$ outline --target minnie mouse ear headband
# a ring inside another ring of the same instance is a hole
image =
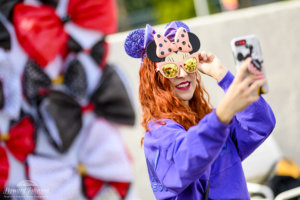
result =
[[[160,34],[156,33],[154,29],[150,25],[146,24],[146,29],[137,29],[132,31],[127,37],[124,45],[126,53],[130,56],[134,58],[142,58],[142,62],[147,54],[150,60],[154,62],[159,62],[164,61],[167,56],[174,52],[180,51],[183,52],[188,52],[191,54],[198,51],[200,47],[200,40],[195,34],[191,33],[188,26],[182,22],[178,21],[174,21],[167,24],[165,28],[164,34]]]

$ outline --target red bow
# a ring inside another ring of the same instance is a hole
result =
[[[73,22],[78,25],[88,29],[92,29],[100,32],[104,34],[109,34],[113,33],[117,31],[117,11],[116,4],[115,0],[69,0],[68,9],[68,14]]]
[[[7,155],[4,148],[0,146],[0,193],[3,190],[6,184],[8,178],[9,172],[9,164]]]
[[[7,147],[7,148],[11,153],[17,159],[21,162],[24,162],[28,154],[29,154],[33,152],[35,147],[34,142],[34,135],[35,129],[33,124],[30,118],[28,117],[24,117],[19,123],[13,126],[10,130],[8,134],[1,134],[0,137],[1,141],[4,141]],[[8,178],[9,168],[9,163],[6,151],[1,145],[0,147],[0,191],[3,189]]]
[[[68,37],[67,33],[64,30],[64,23],[56,14],[55,9],[49,6],[41,6],[37,7],[20,3],[15,6],[14,11],[13,21],[17,37],[22,46],[29,55],[32,58],[40,65],[44,67],[60,53],[66,53],[66,44]],[[115,32],[117,29],[116,5],[114,0],[70,0],[67,9],[68,16],[64,19],[69,19],[76,24],[85,28],[95,30],[105,34],[109,34]]]
[[[64,30],[62,20],[55,14],[55,9],[49,6],[42,6],[38,7],[22,4],[24,3],[20,3],[15,6],[13,20],[16,33],[18,39],[21,45],[25,50],[28,53],[29,57],[33,58],[37,63],[44,67],[57,56],[57,54],[64,52],[66,44],[68,37]]]
[[[105,182],[101,180],[95,179],[93,177],[87,176],[83,176],[84,191],[86,196],[90,199],[94,198],[96,195],[101,189]],[[108,182],[108,184],[116,190],[122,199],[123,199],[126,197],[128,190],[130,186],[130,183],[126,182]]]

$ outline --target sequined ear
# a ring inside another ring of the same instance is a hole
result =
[[[84,68],[80,62],[76,59],[71,61],[65,73],[64,82],[64,83],[68,88],[70,91],[72,96],[77,98],[81,98],[85,97],[87,88],[86,72],[85,72]]]
[[[8,20],[12,21],[12,15],[14,8],[16,4],[22,1],[23,0],[1,0],[0,3],[0,9],[1,15],[2,13],[4,17],[5,16]]]
[[[40,105],[39,110],[40,113],[45,126],[45,128],[51,139],[54,145],[61,154],[67,151],[77,136],[82,126],[82,110],[80,106],[75,99],[63,92],[53,90],[43,101]],[[56,128],[53,128],[53,124],[54,124]]]
[[[126,38],[124,45],[125,50],[128,55],[134,58],[141,58],[143,57],[144,49],[144,42],[145,30],[143,29],[136,29],[129,33],[129,34]]]
[[[41,2],[46,5],[52,6],[52,7],[56,8],[58,4],[59,0],[38,0]]]
[[[41,92],[50,88],[51,84],[51,80],[49,77],[41,68],[36,62],[30,59],[29,59],[26,64],[25,69],[24,67],[23,86],[23,92],[28,102],[31,104],[37,103],[39,99],[38,98]]]
[[[198,51],[200,48],[201,44],[199,38],[194,34],[190,32],[188,32],[189,40],[192,46],[192,51],[188,53],[190,53],[191,54]]]
[[[67,46],[69,50],[70,51],[78,53],[78,52],[82,51],[82,48],[79,43],[70,36],[67,42]]]
[[[90,55],[97,64],[102,66],[102,63],[104,66],[106,62],[105,62],[108,51],[108,45],[105,41],[105,38],[102,39],[95,43],[92,47],[92,48],[87,51],[83,49],[79,43],[74,39],[70,36],[67,42],[68,49],[73,52],[78,53],[82,51],[86,52],[84,53],[89,53]]]
[[[104,64],[106,59],[108,44],[104,41],[106,40],[101,40],[99,41],[93,46],[90,54],[91,56],[98,65],[102,63]]]
[[[130,125],[134,125],[135,121],[135,112],[128,92],[126,88],[126,82],[124,82],[124,77],[122,77],[122,73],[118,72],[117,68],[107,65],[103,71],[102,77],[100,81],[99,86],[94,92],[90,99],[94,102],[95,108],[95,113],[99,116],[101,116],[110,121],[117,123]]]
[[[6,50],[10,50],[11,48],[11,41],[10,34],[4,24],[3,25],[1,21],[0,24],[0,48],[2,48]]]
[[[150,42],[147,46],[146,50],[147,56],[152,62],[161,62],[165,60],[166,59],[157,57],[156,50],[157,46],[156,48],[156,44],[155,41],[151,41],[153,42]]]

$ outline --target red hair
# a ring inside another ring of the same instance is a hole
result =
[[[155,71],[156,64],[153,62],[146,56],[140,69],[139,73],[140,77],[139,94],[139,100],[141,104],[142,112],[142,126],[148,131],[147,125],[150,120],[153,120],[164,124],[164,120],[163,122],[162,119],[170,119],[180,124],[187,130],[192,126],[197,124],[207,113],[211,112],[212,109],[209,103],[209,96],[205,89],[202,87],[201,83],[200,76],[197,76],[197,85],[194,94],[192,98],[189,102],[189,107],[180,101],[180,99],[175,96],[173,88],[170,81],[159,73]]]

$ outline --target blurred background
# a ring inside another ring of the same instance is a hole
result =
[[[119,17],[119,31],[124,31],[136,28],[144,27],[146,23],[153,25],[165,23],[176,20],[182,20],[202,16],[212,15],[218,13],[232,10],[236,10],[251,7],[287,0],[188,0],[184,1],[180,0],[142,0],[138,1],[130,0],[117,0],[118,5]]]
[[[277,123],[272,136],[243,163],[247,180],[251,182],[262,183],[276,161],[284,157],[290,158],[300,166],[300,148],[299,144],[300,138],[299,128],[300,116],[300,108],[299,104],[300,96],[300,84],[298,80],[300,69],[300,53],[299,49],[300,41],[300,1],[252,0],[188,0],[184,1],[176,0],[146,0],[142,1],[118,0],[119,10],[119,33],[108,37],[111,47],[109,60],[124,68],[130,81],[138,112],[138,120],[141,115],[138,100],[138,72],[141,60],[132,58],[125,54],[123,44],[126,37],[133,28],[145,28],[145,24],[153,25],[156,32],[162,32],[165,24],[173,20],[181,20],[189,26],[192,32],[199,36],[202,45],[200,49],[215,53],[228,68],[235,74],[236,70],[230,46],[231,39],[235,37],[252,34],[257,35],[260,40],[270,92],[264,96],[271,106],[277,119]],[[141,199],[154,199],[150,187],[144,159],[143,149],[140,145],[140,139],[145,132],[140,126],[138,121],[134,129],[123,129],[123,137],[133,154],[137,188]],[[211,102],[215,107],[223,96],[223,92],[210,77],[203,76],[204,83],[211,96]]]

